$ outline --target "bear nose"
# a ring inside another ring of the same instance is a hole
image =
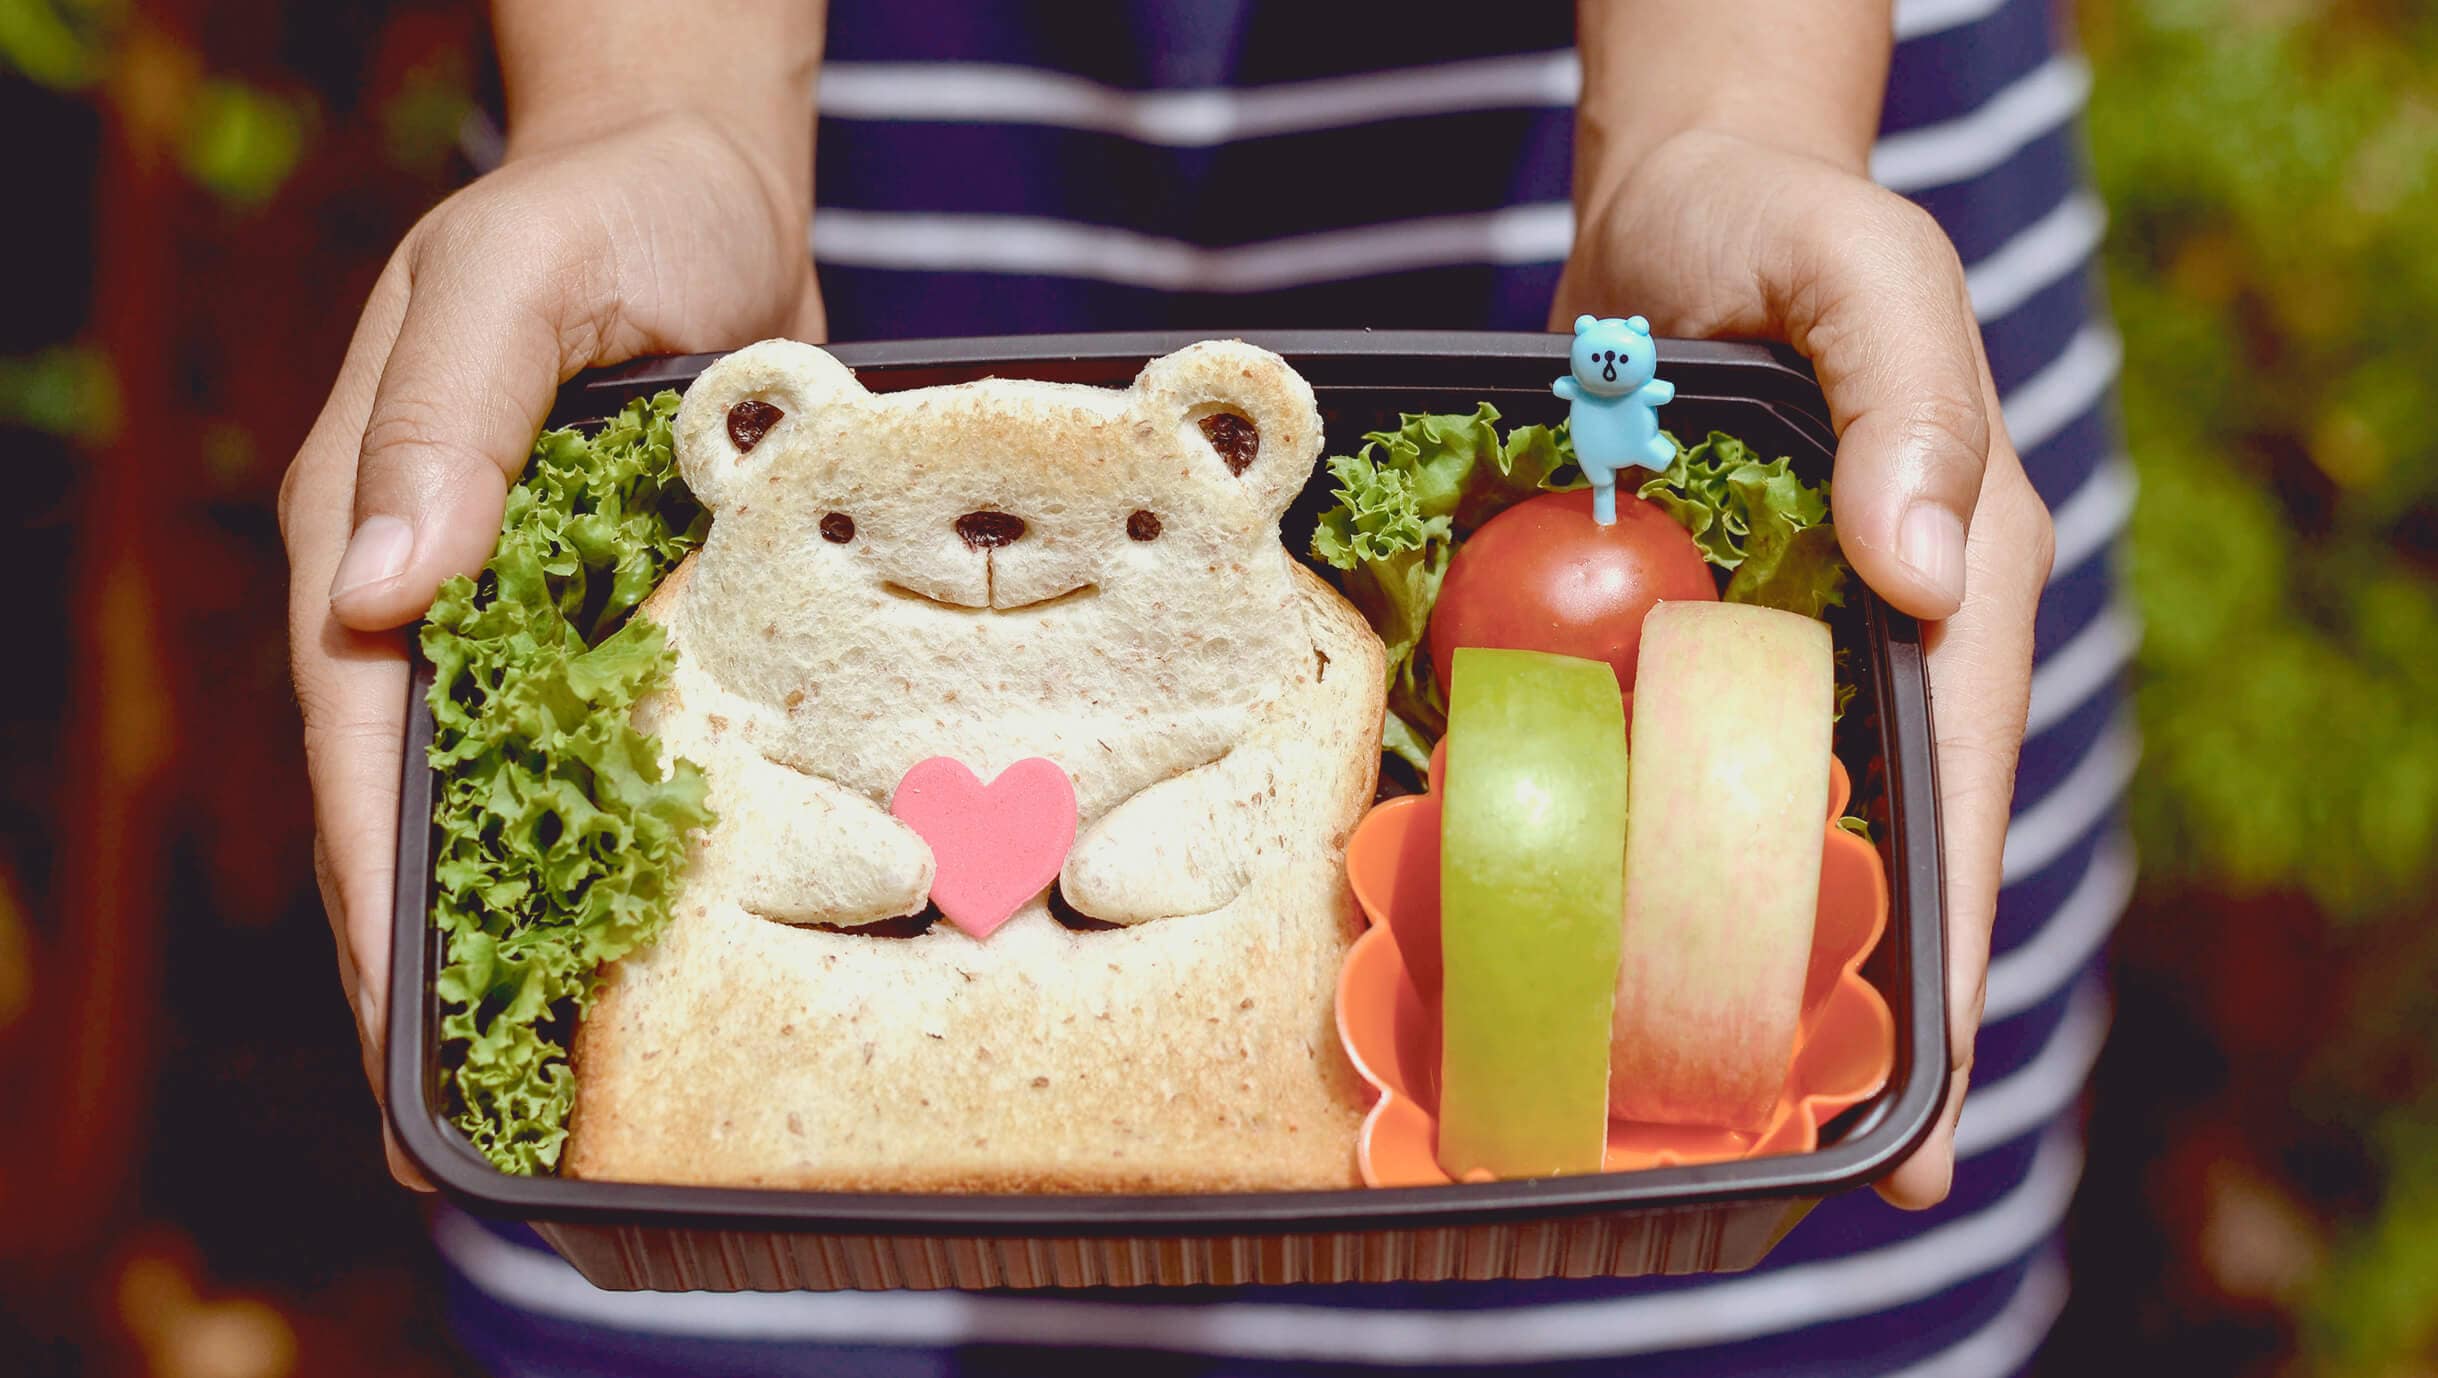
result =
[[[984,550],[1010,545],[1023,537],[1029,528],[1021,518],[1005,512],[983,510],[965,514],[954,521],[954,529],[966,544],[973,549]]]

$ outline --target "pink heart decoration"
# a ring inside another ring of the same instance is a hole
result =
[[[1058,764],[1039,757],[1016,761],[985,787],[965,764],[945,756],[917,762],[897,784],[889,810],[927,842],[936,860],[931,898],[945,918],[976,939],[987,938],[1022,906],[1056,879],[1076,836],[1078,816],[1071,780]]]

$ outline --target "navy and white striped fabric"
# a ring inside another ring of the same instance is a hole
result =
[[[2116,817],[2136,751],[2119,684],[2138,635],[2106,558],[2133,498],[2108,408],[2120,351],[2093,300],[2092,259],[2104,218],[2082,179],[2075,120],[2090,83],[2045,0],[1916,0],[1898,6],[1898,47],[1873,176],[1931,209],[1960,247],[2012,433],[2056,521],[2059,557],[2037,624],[2038,657],[1978,1058],[1950,1201],[1910,1216],[1861,1193],[1823,1204],[1756,1272],[1731,1278],[1076,1294],[618,1295],[596,1292],[527,1236],[444,1213],[439,1230],[461,1336],[478,1359],[508,1374],[910,1374],[1050,1372],[1307,1373],[1398,1367],[1549,1365],[1554,1372],[1978,1375],[2024,1364],[2065,1300],[2056,1236],[2081,1166],[2075,1110],[2109,1020],[2096,957],[2131,888],[2134,862]],[[1387,25],[1309,5],[1116,1],[937,7],[837,1],[822,86],[813,252],[838,339],[1161,327],[1213,329],[1295,325],[1540,328],[1570,239],[1571,106],[1579,85],[1567,6],[1410,8]]]

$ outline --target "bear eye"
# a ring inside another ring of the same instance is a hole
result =
[[[1198,424],[1205,438],[1219,456],[1231,475],[1240,476],[1257,456],[1260,440],[1257,425],[1248,418],[1235,413],[1222,411],[1201,418]]]
[[[844,544],[852,540],[855,533],[855,524],[852,518],[846,514],[834,511],[825,515],[819,522],[819,530],[823,538],[833,543]]]
[[[757,400],[747,400],[735,404],[726,415],[726,428],[730,439],[740,454],[750,453],[783,417],[782,411],[769,403]]]
[[[1157,538],[1162,532],[1162,522],[1157,515],[1147,510],[1137,509],[1127,518],[1126,530],[1129,537],[1136,542],[1148,542]]]

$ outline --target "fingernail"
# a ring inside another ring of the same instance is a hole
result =
[[[1960,602],[1964,592],[1966,532],[1960,519],[1950,510],[1933,502],[1919,501],[1909,507],[1899,526],[1898,557],[1928,584]]]
[[[365,519],[355,532],[334,577],[331,596],[335,599],[364,587],[394,578],[405,570],[414,545],[414,529],[405,521],[394,516],[376,515]]]

